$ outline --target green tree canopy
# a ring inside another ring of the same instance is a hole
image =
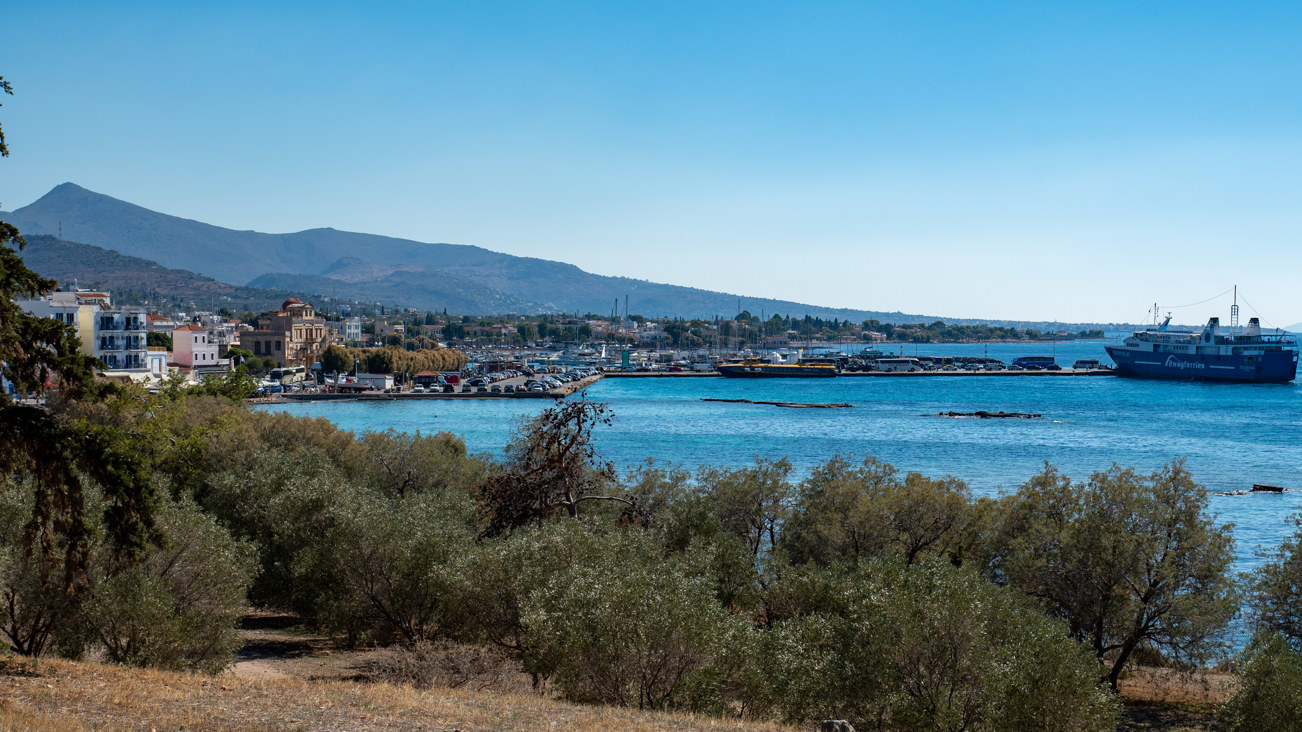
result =
[[[1023,590],[1051,615],[1065,620],[1072,636],[1089,646],[1101,661],[1111,662],[1107,678],[1114,688],[1120,675],[1140,647],[1156,649],[1179,661],[1202,661],[1223,648],[1224,631],[1238,609],[1237,586],[1229,570],[1234,559],[1231,525],[1218,525],[1207,512],[1208,496],[1178,460],[1148,477],[1117,466],[1093,475],[1086,484],[1076,484],[1050,466],[1001,503],[987,548],[992,558],[987,568],[995,580]]]
[[[85,512],[86,479],[99,483],[108,499],[105,509],[107,528],[118,549],[131,556],[142,551],[153,532],[154,491],[132,447],[116,433],[100,424],[61,418],[44,409],[14,402],[7,394],[0,394],[0,474],[30,478],[35,497],[31,519],[24,529],[29,546],[51,562],[61,554],[65,589],[73,593],[83,583],[89,557],[89,532]],[[79,353],[79,344],[72,327],[57,320],[29,315],[16,302],[50,293],[56,283],[30,270],[18,254],[26,244],[15,226],[0,221],[0,362],[4,377],[14,384],[19,393],[47,393],[63,401],[98,400],[111,390],[94,379],[95,359]],[[13,93],[0,76],[0,90]],[[8,156],[8,149],[0,144],[0,156]]]

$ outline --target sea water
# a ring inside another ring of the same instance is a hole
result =
[[[614,414],[612,423],[594,431],[600,454],[627,469],[650,458],[691,468],[703,465],[744,466],[757,457],[790,459],[798,477],[834,454],[875,456],[905,471],[964,478],[975,495],[993,496],[1014,490],[1049,463],[1078,481],[1115,463],[1147,474],[1181,458],[1197,480],[1215,494],[1249,489],[1256,482],[1292,488],[1283,494],[1212,495],[1211,508],[1221,522],[1234,523],[1238,569],[1247,570],[1260,563],[1256,551],[1273,549],[1293,530],[1286,517],[1302,508],[1302,384],[1262,385],[1146,380],[1107,376],[1022,375],[998,376],[956,374],[915,377],[841,377],[830,379],[732,379],[701,377],[604,378],[586,390],[586,398],[606,403]],[[411,400],[302,402],[262,407],[298,415],[321,416],[348,430],[448,431],[462,436],[470,451],[499,455],[518,424],[550,404],[540,399],[415,399]],[[988,356],[1006,361],[1020,355],[1051,355],[1067,367],[1077,358],[1107,359],[1100,341],[1053,344],[917,345],[917,355]],[[702,400],[708,399],[852,404],[846,409],[800,409]],[[949,418],[937,413],[982,410],[1040,414],[1034,419]],[[905,346],[904,355],[915,355],[915,346]]]

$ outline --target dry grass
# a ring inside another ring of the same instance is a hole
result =
[[[242,633],[245,645],[232,669],[217,678],[54,660],[34,661],[0,656],[0,732],[44,732],[81,729],[94,730],[485,730],[770,730],[789,729],[778,725],[574,705],[531,692],[529,677],[514,663],[490,650],[452,644],[431,644],[415,649],[349,649],[304,627],[295,616],[262,612],[245,617]],[[1211,729],[1214,709],[1234,692],[1234,676],[1206,671],[1190,673],[1139,667],[1120,682],[1124,708],[1119,731],[1160,730],[1192,732]]]
[[[248,679],[227,675],[212,677],[64,661],[0,658],[0,730],[188,730],[462,730],[631,730],[637,732],[692,730],[782,730],[791,728],[689,715],[639,712],[625,709],[574,705],[538,696],[441,689],[424,691],[383,683],[302,680],[294,678]]]
[[[1119,689],[1124,705],[1119,730],[1130,732],[1142,730],[1164,730],[1170,732],[1199,732],[1212,729],[1216,707],[1225,702],[1235,691],[1235,677],[1230,674],[1204,670],[1185,672],[1164,668],[1136,667],[1121,680]]]

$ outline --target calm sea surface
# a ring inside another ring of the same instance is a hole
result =
[[[1294,489],[1282,495],[1214,495],[1211,506],[1223,522],[1234,522],[1240,570],[1256,565],[1255,549],[1275,547],[1290,531],[1284,519],[1302,506],[1302,386],[1297,382],[1284,385],[1231,385],[1099,377],[961,375],[895,378],[843,377],[826,380],[739,380],[716,378],[605,378],[587,390],[587,397],[610,405],[615,422],[597,432],[600,453],[620,466],[633,466],[648,457],[692,467],[703,465],[744,466],[756,456],[790,458],[799,474],[838,452],[877,456],[904,471],[963,477],[977,495],[994,495],[1017,487],[1049,462],[1077,480],[1117,463],[1151,473],[1175,458],[1185,458],[1194,477],[1214,492],[1243,490],[1258,482]],[[544,400],[432,400],[312,402],[262,407],[298,415],[322,416],[349,430],[449,431],[462,436],[472,452],[500,453],[518,419],[532,415],[549,404]],[[1077,358],[1106,358],[1102,340],[1027,347],[1023,344],[905,346],[904,355],[985,355],[1007,361],[1021,355],[1051,355],[1067,367]],[[792,409],[746,404],[703,402],[702,398],[740,398],[775,401],[853,404],[852,409]],[[947,410],[966,412],[981,410],[1039,413],[1042,419],[954,419],[935,416]]]

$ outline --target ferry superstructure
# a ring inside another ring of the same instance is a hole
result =
[[[838,375],[839,371],[835,364],[827,361],[802,361],[799,354],[793,354],[791,358],[785,360],[781,354],[773,353],[767,361],[756,359],[747,359],[737,362],[718,364],[717,369],[721,376],[737,378],[794,377],[833,377]]]
[[[1251,318],[1247,326],[1222,328],[1218,317],[1212,317],[1201,331],[1171,328],[1169,315],[1161,325],[1135,332],[1120,344],[1104,347],[1115,363],[1117,375],[1173,379],[1190,379],[1258,383],[1282,383],[1292,381],[1296,375],[1298,356],[1297,339],[1280,330],[1263,331],[1258,318]]]

